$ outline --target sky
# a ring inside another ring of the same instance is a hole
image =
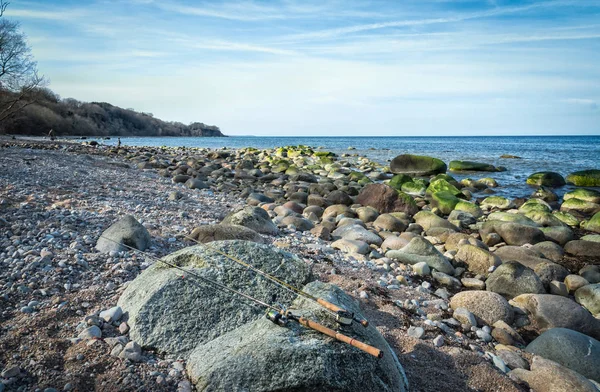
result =
[[[145,112],[167,121],[198,122],[219,126],[226,135],[283,136],[376,136],[545,135],[600,134],[600,0],[485,1],[451,0],[357,1],[348,0],[222,1],[150,0],[12,0],[4,16],[19,21],[41,71],[50,81],[50,88],[64,98],[72,97],[84,101],[101,101]]]

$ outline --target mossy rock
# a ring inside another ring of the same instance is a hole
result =
[[[357,183],[360,185],[364,185],[362,186],[373,183],[373,181],[367,177],[366,176],[357,181]]]
[[[452,184],[456,186],[457,185],[460,183],[453,177],[452,176],[445,173],[442,173],[435,176],[430,180],[431,182],[439,179],[443,179]]]
[[[540,186],[553,187],[557,187],[564,186],[566,183],[564,178],[560,174],[555,172],[546,171],[544,172],[538,172],[531,175],[527,178],[526,183],[529,185]]]
[[[287,157],[287,149],[283,147],[282,147],[275,149],[275,155],[279,157]]]
[[[274,173],[282,173],[286,171],[289,167],[290,166],[289,162],[282,160],[275,162],[271,170]]]
[[[426,191],[426,194],[433,194],[437,192],[448,192],[455,196],[463,196],[462,192],[457,188],[444,179],[437,179],[439,180],[432,181]]]
[[[492,188],[498,187],[499,185],[495,179],[489,177],[485,177],[477,180],[477,182],[485,185]]]
[[[488,221],[498,221],[518,223],[524,225],[536,227],[539,226],[534,221],[524,215],[517,213],[498,212],[494,212],[488,216]]]
[[[508,199],[504,197],[500,196],[490,196],[486,198],[481,202],[481,206],[486,206],[492,208],[496,208],[504,210],[509,209],[513,207],[513,202]]]
[[[299,168],[293,165],[292,165],[288,167],[288,168],[285,172],[285,174],[290,175],[294,175],[299,173]]]
[[[326,156],[321,156],[323,157],[319,157],[319,163],[324,164],[322,165],[330,164],[334,163],[334,159],[332,157]]]
[[[349,180],[352,181],[358,181],[361,179],[365,178],[367,176],[363,173],[358,171],[352,171],[348,176]]]
[[[525,216],[541,226],[547,227],[552,226],[566,226],[558,217],[551,213],[546,211],[542,211],[532,210],[533,211],[525,212]]]
[[[600,242],[600,235],[596,234],[591,234],[581,237],[581,240],[585,241],[596,242]]]
[[[584,229],[598,233],[600,233],[600,212],[598,212],[588,221],[586,222],[582,225]]]
[[[584,171],[579,171],[569,174],[566,179],[566,182],[578,186],[585,186],[600,187],[600,170],[582,170]]]
[[[431,195],[432,199],[432,206],[436,207],[442,214],[449,215],[454,209],[459,200],[456,196],[449,192],[445,191],[439,191],[441,192],[436,192]]]
[[[551,212],[551,207],[544,201],[540,199],[535,199],[535,198],[527,201],[519,208],[519,212],[524,214],[535,211],[540,212]]]
[[[447,166],[444,162],[439,159],[427,156],[423,156],[408,154],[404,154],[398,156],[393,159],[390,165],[390,168],[393,173],[400,174],[406,174],[414,176],[422,176],[433,175],[446,172]]]
[[[471,214],[472,215],[476,218],[483,216],[483,212],[480,207],[473,203],[468,201],[458,199],[460,201],[456,204],[454,209],[460,211],[466,212]]]
[[[449,171],[485,171],[492,172],[497,171],[496,167],[490,164],[470,161],[451,161],[449,164]]]
[[[553,215],[562,222],[569,226],[573,227],[577,227],[580,225],[580,221],[578,218],[567,212],[561,211],[555,211],[554,210]]]
[[[313,155],[317,157],[333,157],[336,155],[332,152],[328,151],[317,151],[316,153],[315,151]]]
[[[409,176],[404,174],[397,174],[389,181],[388,185],[397,190],[401,190],[403,184],[408,182],[412,182],[412,177]]]
[[[402,183],[401,190],[402,191],[409,194],[414,195],[424,196],[426,191],[426,187],[419,183],[412,182],[408,182],[403,184]]]
[[[559,200],[558,195],[551,190],[546,187],[542,186],[541,186],[530,196],[533,198],[539,199],[543,200],[547,202],[554,202]]]
[[[565,194],[563,198],[566,200],[570,199],[575,198],[589,202],[600,204],[600,192],[594,190],[582,188],[578,188],[574,190]]]
[[[561,211],[577,211],[586,214],[592,214],[600,211],[600,204],[598,204],[576,198],[572,198],[565,200],[562,204],[560,208]]]

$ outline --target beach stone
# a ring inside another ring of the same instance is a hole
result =
[[[600,336],[600,320],[595,319],[589,311],[570,299],[565,297],[548,294],[523,294],[516,297],[512,300],[517,306],[527,311],[533,327],[540,333],[553,328],[568,328],[583,333],[596,339]]]
[[[114,223],[102,233],[96,244],[96,250],[102,253],[109,253],[113,251],[117,252],[129,250],[121,245],[122,244],[129,246],[142,251],[151,246],[152,240],[148,230],[142,225],[131,215],[127,215]]]
[[[588,265],[584,267],[579,271],[579,275],[585,279],[590,283],[600,283],[600,265]]]
[[[414,215],[415,222],[422,227],[426,232],[432,228],[437,227],[449,229],[455,231],[459,231],[458,227],[451,223],[447,220],[436,215],[429,211],[421,211]]]
[[[457,232],[455,233],[451,233],[447,238],[445,244],[445,249],[449,251],[458,250],[459,244],[463,239],[468,244],[475,246],[482,249],[489,250],[487,245],[481,241],[469,235],[464,233]]]
[[[248,204],[253,206],[257,206],[262,203],[273,203],[274,199],[263,194],[254,192],[249,194],[246,200]]]
[[[353,218],[357,216],[356,214],[349,206],[337,204],[338,205],[332,205],[326,208],[323,213],[323,219],[330,217],[334,218],[340,215],[343,215],[348,218]]]
[[[484,290],[485,288],[485,282],[479,279],[473,278],[462,278],[461,281],[462,285],[467,288],[477,290]]]
[[[554,211],[553,214],[555,217],[565,224],[572,227],[578,227],[580,224],[580,219],[572,214],[567,212],[561,211]]]
[[[369,206],[364,206],[366,207],[360,207],[355,210],[355,211],[358,216],[358,217],[362,222],[367,223],[375,221],[378,217],[379,216],[379,212],[374,208]]]
[[[598,212],[588,221],[582,225],[584,229],[598,233],[600,233],[600,212]]]
[[[383,251],[392,250],[397,250],[401,249],[406,246],[409,242],[409,240],[405,239],[405,238],[394,235],[390,236],[388,236],[383,242],[381,246],[381,247]]]
[[[454,172],[471,171],[483,171],[492,172],[497,171],[496,167],[490,164],[478,162],[468,161],[460,161],[456,160],[449,163],[449,170]]]
[[[398,191],[386,184],[367,184],[361,191],[356,198],[356,202],[364,206],[370,206],[376,209],[379,213],[404,212],[411,216],[418,212],[418,208],[413,198],[409,195]]]
[[[17,377],[20,373],[21,371],[19,366],[10,366],[12,367],[8,367],[4,368],[0,375],[2,378],[7,379],[14,377]],[[5,385],[4,384],[0,382],[1,385]]]
[[[569,275],[569,271],[566,268],[559,264],[548,261],[546,262],[538,263],[532,268],[536,274],[540,279],[547,290],[551,281],[556,281],[562,282]]]
[[[521,294],[528,293],[541,294],[546,292],[541,281],[534,271],[518,262],[514,261],[510,261],[501,265],[492,272],[486,281],[486,290],[498,293],[508,299],[513,298]]]
[[[390,180],[388,184],[388,185],[397,190],[401,190],[402,185],[405,183],[412,182],[412,177],[409,176],[405,174],[395,174]]]
[[[445,273],[436,271],[434,270],[431,275],[438,283],[444,286],[446,286],[456,290],[460,289],[462,286],[461,282],[457,279]]]
[[[512,327],[502,320],[497,320],[493,325],[493,329],[491,334],[499,343],[510,346],[525,346],[525,342],[518,332],[513,329]]]
[[[576,198],[571,198],[564,201],[560,206],[560,210],[566,212],[570,212],[586,214],[594,214],[600,211],[600,204],[587,201]]]
[[[281,220],[281,225],[288,226],[293,225],[297,230],[302,232],[309,231],[314,228],[314,224],[309,220],[302,217],[296,216],[287,216]]]
[[[525,215],[528,213],[549,213],[552,209],[550,205],[546,201],[539,199],[533,198],[528,200],[519,207],[518,212]]]
[[[450,306],[455,310],[462,307],[474,314],[480,324],[484,323],[488,325],[493,325],[496,321],[501,320],[509,324],[513,321],[513,311],[506,299],[497,293],[486,291],[475,290],[473,291],[466,291],[460,292],[453,296],[450,302]]]
[[[192,189],[205,189],[209,188],[208,184],[207,183],[196,178],[189,178],[184,184],[187,188]]]
[[[554,280],[549,283],[548,290],[550,294],[558,295],[566,297],[568,296],[569,292],[565,284],[564,283],[559,281]]]
[[[567,276],[566,276],[564,280],[565,285],[566,285],[569,292],[573,292],[584,286],[588,285],[589,283],[586,279],[581,276],[575,274],[571,274]]]
[[[406,174],[412,176],[424,176],[433,175],[446,172],[447,168],[446,164],[442,161],[436,158],[425,156],[421,156],[409,154],[404,154],[395,157],[390,164],[390,169],[392,173],[401,174]]]
[[[567,243],[564,248],[566,253],[572,255],[577,256],[600,257],[600,243],[598,242],[587,241],[579,240],[574,240]]]
[[[493,221],[510,222],[517,223],[534,227],[538,227],[538,224],[531,219],[520,213],[513,212],[495,211],[488,215],[488,221]],[[490,226],[493,226],[493,223],[490,223]]]
[[[548,240],[552,241],[562,246],[563,246],[568,242],[574,239],[575,237],[574,233],[569,227],[565,226],[554,226],[550,227],[544,227],[540,228],[540,229]]]
[[[83,330],[78,336],[79,339],[98,339],[102,337],[102,332],[98,326],[94,325]]]
[[[438,271],[452,275],[454,272],[454,268],[450,262],[428,241],[421,237],[414,237],[406,246],[399,250],[390,250],[386,253],[386,257],[398,260],[403,263],[410,264],[415,264],[421,262],[425,262],[429,267],[437,270]]]
[[[426,190],[426,195],[432,195],[439,192],[445,192],[452,195],[456,197],[463,197],[462,193],[459,189],[444,178],[437,178],[439,179],[432,180]]]
[[[425,331],[422,327],[410,326],[407,331],[408,336],[409,336],[416,339],[421,339],[424,337]]]
[[[190,237],[195,240],[202,243],[207,243],[215,241],[230,240],[238,240],[251,241],[259,243],[263,243],[264,241],[262,237],[255,231],[249,228],[240,225],[220,224],[208,224],[210,225],[205,225],[194,228],[189,236]]]
[[[513,369],[508,375],[522,381],[526,382],[531,390],[535,391],[560,392],[574,391],[583,392],[598,392],[593,383],[580,374],[561,365],[553,361],[537,356],[533,358],[530,371],[523,369]]]
[[[565,180],[559,173],[546,171],[548,172],[538,172],[531,175],[527,178],[526,183],[529,185],[543,186],[550,187],[558,187],[563,186],[566,184]]]
[[[571,173],[566,178],[566,183],[572,184],[576,186],[591,187],[600,187],[600,170],[584,170]]]
[[[483,208],[503,210],[507,210],[513,207],[515,205],[510,200],[504,197],[500,196],[490,196],[486,198],[481,202],[481,207]]]
[[[134,362],[141,362],[143,359],[142,350],[139,344],[134,341],[129,341],[125,346],[121,352],[118,355],[120,358],[127,359]]]
[[[454,211],[458,213],[459,212],[467,213],[468,215],[459,214],[460,220],[466,223],[470,222],[472,219],[476,219],[483,216],[483,210],[479,206],[474,203],[467,201],[463,200],[459,200],[455,206]],[[473,217],[471,219],[469,215]]]
[[[377,359],[361,351],[312,331],[292,321],[283,329],[263,317],[246,324],[196,348],[187,362],[187,373],[197,390],[226,391],[244,389],[250,391],[340,391],[358,392],[369,391],[403,392],[409,390],[406,377],[398,359],[385,340],[373,326],[365,327],[354,324],[343,333],[380,349],[384,352],[383,358]],[[314,281],[302,289],[308,293],[340,305],[362,317],[356,302],[342,291],[334,286]],[[300,297],[294,303],[295,313],[299,313],[312,320],[333,327],[329,316],[317,305]]]
[[[538,198],[545,201],[546,202],[557,202],[559,199],[558,195],[554,192],[546,187],[542,186],[541,186],[530,196],[533,198]]]
[[[595,284],[589,284],[579,288],[575,292],[574,296],[576,301],[590,311],[594,315],[600,314],[600,282]]]
[[[230,213],[222,220],[221,224],[236,225],[243,226],[253,230],[261,234],[275,235],[279,232],[277,228],[270,218],[267,212],[263,208],[252,206],[246,206],[241,209]]]
[[[500,258],[504,262],[513,261],[517,261],[522,264],[530,268],[534,269],[537,264],[543,263],[547,263],[549,260],[542,257],[542,254],[536,250],[522,247],[518,246],[503,246],[494,251],[494,254]]]
[[[565,328],[554,328],[544,332],[526,347],[526,351],[553,361],[574,371],[590,379],[600,382],[600,343],[599,341],[581,333]]]
[[[307,205],[310,206],[317,206],[325,208],[329,205],[329,203],[323,196],[315,194],[309,194],[307,200]]]
[[[470,327],[477,327],[478,324],[474,314],[472,313],[468,310],[465,308],[459,307],[455,309],[454,310],[452,317],[462,324],[464,324]]]
[[[435,193],[431,194],[431,203],[432,207],[437,208],[441,214],[445,215],[449,215],[453,211],[459,200],[456,196],[449,192],[445,191],[435,192]]]
[[[599,191],[583,188],[577,188],[570,192],[565,193],[563,197],[564,200],[569,200],[567,199],[575,198],[593,203],[600,204],[600,193]]]
[[[335,190],[331,192],[326,196],[326,200],[331,204],[336,205],[345,205],[349,206],[353,204],[354,202],[352,198],[349,195],[342,191],[338,190]]]
[[[564,255],[564,249],[559,245],[553,242],[549,241],[544,241],[533,245],[533,249],[539,252],[546,258],[552,261],[556,262],[560,262]]]
[[[420,262],[413,265],[412,266],[413,271],[418,275],[421,276],[427,276],[431,274],[431,271],[429,266],[424,262]]]
[[[406,230],[407,226],[404,222],[390,214],[383,214],[379,215],[373,223],[373,225],[376,229],[397,232],[402,232]]]
[[[128,315],[128,323],[130,327],[130,338],[144,347],[150,347],[159,352],[185,356],[199,344],[211,340],[249,321],[263,316],[264,309],[246,305],[232,296],[229,292],[218,290],[211,286],[197,283],[194,279],[182,278],[182,272],[158,262],[145,270],[129,284],[119,299],[118,304]],[[273,291],[272,284],[256,274],[246,274],[246,269],[203,245],[198,245],[180,250],[165,257],[167,261],[267,302],[271,302]],[[217,241],[209,244],[214,248],[247,262],[297,287],[311,279],[308,265],[293,255],[271,246],[247,241]],[[278,301],[288,305],[296,296],[282,292],[278,296]]]
[[[382,245],[383,239],[376,234],[370,231],[359,225],[352,224],[344,226],[338,228],[331,233],[332,237],[338,239],[338,238],[350,240],[356,240],[365,242],[369,244]]]
[[[330,229],[321,224],[317,225],[312,229],[311,228],[311,233],[317,238],[327,241],[331,239]]]
[[[105,321],[107,322],[111,322],[118,321],[121,317],[123,315],[123,311],[122,310],[119,306],[116,306],[111,308],[104,311],[100,312],[99,317]]]
[[[491,267],[495,268],[501,264],[502,262],[500,258],[486,250],[473,245],[468,244],[459,247],[457,253],[454,258],[455,261],[464,263],[468,266],[468,270],[476,274],[487,276]]]
[[[359,240],[339,239],[339,240],[332,242],[331,245],[334,249],[338,249],[345,253],[352,253],[365,254],[369,253],[371,249],[367,243]]]
[[[525,244],[533,244],[547,240],[544,234],[539,228],[513,222],[507,222],[487,221],[479,232],[482,238],[488,233],[493,232],[499,234],[506,244],[511,245],[521,246]]]
[[[529,370],[529,363],[525,360],[517,353],[511,350],[502,349],[504,350],[497,350],[497,356],[503,360],[503,361],[509,369],[524,369]]]

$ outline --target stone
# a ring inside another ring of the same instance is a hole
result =
[[[599,212],[595,214],[594,215],[589,221],[585,222],[582,226],[584,229],[598,233],[600,233],[600,212]]]
[[[432,277],[440,284],[451,288],[455,290],[459,290],[462,286],[461,282],[457,279],[449,275],[442,272],[439,272],[434,270],[432,273]]]
[[[380,214],[373,223],[373,227],[377,229],[395,232],[402,232],[406,230],[407,226],[404,222],[390,214]]]
[[[563,199],[566,200],[573,198],[576,198],[581,200],[590,202],[600,204],[600,192],[595,190],[584,188],[577,188],[572,191],[568,192],[564,194]]]
[[[349,206],[353,204],[354,202],[352,198],[349,195],[342,191],[338,190],[335,190],[331,192],[326,196],[326,200],[331,204],[336,205],[345,205]]]
[[[564,212],[570,212],[586,214],[594,214],[600,211],[600,204],[590,202],[575,198],[564,200],[559,209]]]
[[[361,241],[365,242],[369,244],[374,244],[378,246],[382,244],[383,239],[376,234],[370,231],[359,225],[352,224],[340,227],[339,227],[331,233],[332,237],[335,239],[344,239],[357,241]]]
[[[143,360],[142,351],[140,345],[134,341],[129,341],[125,346],[122,351],[118,355],[118,357],[130,360],[134,362],[140,362]]]
[[[600,242],[587,241],[581,240],[574,240],[567,243],[564,248],[566,253],[575,256],[596,257],[600,256]]]
[[[484,290],[485,288],[485,282],[479,279],[473,278],[462,278],[461,281],[462,285],[467,288],[477,290]]]
[[[189,237],[201,243],[207,243],[215,241],[230,240],[238,240],[251,241],[259,243],[263,243],[264,241],[260,234],[249,228],[240,225],[220,224],[210,224],[199,226],[193,229]]]
[[[564,267],[556,263],[555,263],[549,261],[545,262],[539,263],[532,268],[543,284],[547,291],[552,281],[557,281],[562,282],[569,275],[569,271]]]
[[[421,237],[415,237],[403,248],[399,250],[391,250],[386,253],[386,257],[398,260],[403,263],[410,264],[415,264],[421,262],[425,262],[429,267],[437,270],[438,271],[452,275],[454,272],[454,268],[447,258],[442,255],[429,241]]]
[[[468,244],[459,247],[457,253],[454,258],[455,261],[464,263],[468,266],[468,270],[476,274],[487,276],[490,268],[495,268],[501,264],[502,260],[497,256],[486,250],[473,245]]]
[[[493,325],[493,329],[491,334],[499,343],[510,346],[525,346],[525,342],[518,332],[513,329],[512,327],[502,320],[497,320]]]
[[[544,233],[546,239],[554,242],[559,245],[563,246],[567,243],[575,238],[575,234],[569,227],[565,226],[554,226],[550,227],[543,227],[539,229]]]
[[[288,227],[291,226],[295,227],[297,231],[303,232],[305,231],[309,231],[314,228],[314,224],[309,220],[302,217],[290,215],[286,217],[281,220],[281,224]]]
[[[442,335],[438,335],[439,336],[435,336],[437,337],[433,339],[433,343],[435,347],[442,347],[444,344],[445,343],[444,338]]]
[[[591,187],[600,187],[600,170],[584,170],[571,173],[566,177],[566,181],[568,184],[572,184],[576,186]]]
[[[222,224],[237,225],[246,227],[262,234],[275,235],[279,232],[277,228],[270,218],[267,212],[263,208],[251,206],[246,206],[239,210],[232,212],[225,217],[221,223]]]
[[[432,273],[427,263],[423,262],[420,262],[413,265],[412,266],[413,271],[418,275],[421,276],[428,276]]]
[[[485,163],[469,161],[460,161],[456,160],[449,163],[449,170],[454,172],[471,171],[482,171],[493,172],[498,171],[495,166]]]
[[[517,353],[511,350],[502,349],[497,351],[497,356],[502,359],[509,369],[524,369],[529,370],[529,363],[525,360]]]
[[[96,244],[96,250],[102,253],[109,253],[113,251],[117,252],[129,250],[124,245],[140,250],[145,250],[151,246],[152,240],[148,230],[142,225],[131,215],[127,215],[113,224],[102,233]]]
[[[581,276],[573,274],[571,274],[565,277],[564,282],[569,292],[574,292],[580,288],[589,284],[589,283],[586,279]]]
[[[431,203],[432,207],[437,208],[441,214],[445,215],[449,215],[455,208],[459,200],[456,196],[449,192],[445,191],[439,191],[431,194]]]
[[[264,309],[247,305],[229,293],[187,277],[178,270],[157,262],[145,270],[129,284],[119,299],[118,304],[128,315],[131,339],[144,347],[152,347],[155,351],[184,356],[196,347],[263,315]],[[248,274],[245,268],[203,245],[198,245],[182,249],[165,257],[167,261],[267,302],[272,302],[273,284],[256,274]],[[246,241],[218,241],[211,243],[211,247],[240,259],[297,287],[301,286],[311,278],[308,265],[297,257],[272,246]],[[296,296],[280,291],[277,300],[283,304],[289,304]]]
[[[330,229],[321,224],[317,225],[312,229],[311,230],[311,234],[312,234],[317,238],[328,241],[331,237]]]
[[[585,279],[590,283],[600,283],[600,265],[588,265],[584,267],[579,271],[579,275]]]
[[[579,288],[575,292],[574,296],[576,301],[581,305],[587,309],[594,315],[600,314],[600,282],[595,284],[589,284]]]
[[[501,196],[490,196],[486,198],[481,202],[481,207],[490,209],[507,210],[513,208],[514,204],[508,199]]]
[[[14,377],[16,377],[20,374],[20,370],[19,366],[12,366],[4,369],[0,375],[2,378],[7,379]],[[4,384],[0,382],[1,385],[5,385]]]
[[[187,362],[187,374],[197,390],[226,391],[243,389],[250,391],[307,391],[311,390],[360,392],[367,391],[403,392],[409,390],[406,377],[398,359],[385,340],[372,325],[366,328],[355,324],[344,330],[345,334],[378,348],[384,352],[383,358],[375,358],[344,343],[339,342],[292,322],[284,329],[263,317],[239,327],[213,340],[198,346],[192,353]],[[362,317],[356,302],[338,288],[319,282],[313,282],[302,289],[308,293],[340,305]],[[328,314],[312,302],[300,297],[294,301],[293,309],[308,318],[335,328]]]
[[[376,209],[379,213],[404,212],[409,215],[414,215],[418,210],[416,203],[410,195],[398,191],[388,185],[382,184],[367,184],[361,191],[356,198],[356,202],[364,206],[370,206]]]
[[[104,311],[100,312],[99,317],[103,319],[104,321],[108,322],[119,321],[123,314],[122,309],[118,306],[116,306],[111,308]]]
[[[522,381],[526,382],[531,390],[536,391],[559,392],[575,391],[580,392],[598,392],[593,383],[580,374],[565,367],[555,362],[539,357],[534,357],[532,363],[530,371],[523,369],[513,369],[508,375]]]
[[[523,294],[514,298],[511,302],[527,312],[533,327],[540,333],[553,328],[568,328],[598,339],[600,336],[600,320],[595,319],[589,311],[570,299],[565,297],[548,294]]]
[[[564,255],[564,250],[561,246],[556,243],[549,241],[544,241],[533,245],[533,249],[539,252],[546,258],[552,261],[557,262],[561,262]]]
[[[371,249],[367,243],[363,241],[357,240],[340,239],[331,243],[332,248],[340,250],[345,253],[352,253],[365,254],[369,253]]]
[[[408,328],[407,332],[408,336],[409,336],[416,339],[421,339],[424,337],[425,331],[422,327],[418,327],[412,326]]]
[[[451,307],[455,310],[461,307],[466,309],[475,315],[479,323],[484,323],[488,325],[493,325],[496,321],[501,320],[510,325],[514,317],[512,309],[506,300],[499,294],[487,291],[473,290],[475,291],[466,291],[460,292],[453,296],[450,302]]]
[[[421,156],[409,154],[404,154],[395,157],[390,164],[390,169],[392,173],[401,174],[406,174],[412,176],[424,176],[433,175],[446,172],[447,168],[446,164],[442,161],[436,158],[425,156]]]
[[[421,211],[414,215],[415,222],[422,227],[426,232],[432,228],[446,228],[455,231],[459,231],[459,228],[454,225],[447,220],[436,215],[429,211]]]
[[[581,333],[565,328],[554,328],[544,332],[526,347],[526,351],[553,361],[574,371],[590,379],[600,382],[600,343],[599,341]]]
[[[79,339],[97,339],[101,338],[102,334],[102,332],[98,326],[93,325],[83,330],[78,336]]]
[[[486,281],[486,290],[498,293],[508,299],[513,298],[521,294],[529,293],[538,294],[544,294],[546,291],[541,281],[534,271],[518,262],[514,261],[510,261],[501,265],[492,272]]]
[[[192,189],[205,189],[209,188],[208,184],[207,183],[196,178],[189,178],[184,184],[187,188]]]
[[[471,327],[477,327],[478,325],[475,315],[465,308],[459,307],[455,309],[454,308],[453,317],[453,318],[460,322],[462,324],[466,325],[470,328]]]
[[[368,206],[363,206],[365,207],[360,207],[355,210],[356,214],[357,214],[359,219],[363,222],[366,223],[375,221],[379,215],[379,213],[375,208]]]
[[[458,233],[451,233],[447,238],[445,244],[445,249],[449,251],[458,250],[459,246],[459,242],[461,244],[460,246],[467,244],[473,245],[477,247],[482,249],[489,250],[487,245],[482,242],[474,237],[464,233],[456,232]],[[464,239],[465,243],[460,242]]]
[[[552,187],[560,187],[566,184],[565,180],[559,173],[546,171],[547,172],[538,172],[531,175],[527,178],[526,183],[529,185],[541,186]]]
[[[405,239],[405,238],[394,235],[390,236],[388,236],[383,242],[381,246],[383,250],[383,251],[392,250],[397,250],[401,249],[406,246],[409,242],[409,240]]]
[[[444,178],[440,178],[431,181],[431,182],[427,188],[426,193],[428,195],[432,195],[438,192],[444,192],[452,195],[456,197],[464,197],[462,193],[459,189]]]
[[[517,261],[522,264],[530,268],[534,269],[537,264],[550,262],[546,259],[545,259],[541,253],[541,252],[523,247],[515,246],[504,246],[497,249],[494,253],[497,256],[504,262],[513,261]]]
[[[513,222],[509,222],[487,221],[479,232],[482,238],[488,233],[493,232],[499,234],[506,244],[511,245],[521,246],[525,244],[535,244],[546,240],[544,233],[538,228],[528,225]]]
[[[558,295],[566,297],[568,296],[569,292],[565,284],[564,283],[559,281],[554,280],[550,282],[549,287],[549,293],[551,294]]]

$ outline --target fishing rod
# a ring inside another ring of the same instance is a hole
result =
[[[266,318],[279,326],[285,327],[289,321],[294,321],[310,329],[314,330],[337,340],[348,344],[378,358],[382,358],[384,354],[381,350],[331,329],[305,317],[300,315],[295,315],[281,304],[278,306],[267,303],[259,299],[201,275],[195,272],[159,258],[147,252],[140,250],[128,245],[103,236],[99,237],[139,253],[151,259],[154,263],[159,262],[183,272],[193,277],[198,279],[206,284],[215,286],[225,291],[232,293],[252,302],[254,306],[259,305],[267,309]],[[189,280],[195,283],[199,285],[199,281]],[[242,302],[249,306],[251,305],[247,302]]]
[[[187,239],[204,246],[211,250],[248,269],[271,281],[277,285],[295,294],[305,297],[312,301],[317,303],[333,315],[338,323],[344,325],[350,325],[354,320],[365,327],[369,325],[367,320],[359,318],[349,311],[341,307],[331,303],[321,298],[316,297],[301,290],[261,270],[254,266],[224,252],[206,243],[202,243],[195,239],[186,235],[182,235]]]

